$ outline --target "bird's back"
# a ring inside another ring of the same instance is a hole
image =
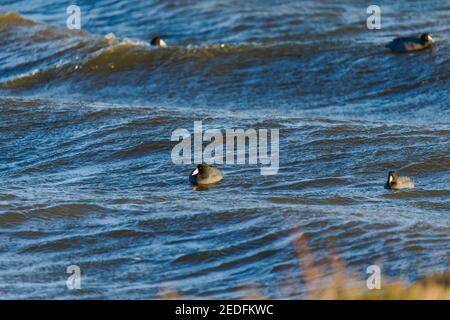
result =
[[[414,188],[414,182],[412,178],[408,177],[398,177],[396,183],[391,186],[392,189],[410,188]]]
[[[216,183],[222,180],[223,180],[223,176],[222,171],[217,168],[211,167],[210,166],[205,174],[199,175],[197,178],[197,183],[202,184],[211,184]]]
[[[399,38],[395,39],[389,43],[388,43],[386,47],[390,48],[392,51],[403,52],[421,50],[427,47],[421,43],[420,39],[412,37],[407,37],[403,38]]]

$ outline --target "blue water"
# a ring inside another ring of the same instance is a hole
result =
[[[327,287],[331,252],[339,251],[348,272],[365,283],[367,266],[380,264],[383,277],[414,281],[427,274],[448,270],[450,247],[450,79],[450,7],[447,1],[381,1],[382,30],[366,29],[367,4],[356,1],[127,1],[76,1],[81,8],[82,32],[66,29],[66,1],[0,1],[0,298],[89,299],[140,299],[165,297],[167,292],[190,298],[246,298],[257,292],[260,296],[293,299],[306,297],[301,255],[293,245],[298,238],[305,239],[318,265],[325,270],[320,286]],[[223,164],[224,182],[204,190],[191,187],[187,178],[194,165],[175,165],[171,159],[171,133],[181,127],[192,132],[194,121],[202,121],[205,128],[280,128],[280,169],[278,175],[262,176],[258,165]],[[418,35],[428,31],[436,42],[431,50],[407,54],[391,54],[383,45],[396,36]],[[417,186],[411,190],[390,191],[383,188],[389,169],[414,178]],[[66,289],[67,267],[74,264],[81,268],[81,290]],[[154,35],[164,35],[169,48],[152,48],[149,43]]]

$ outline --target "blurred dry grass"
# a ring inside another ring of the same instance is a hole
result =
[[[300,267],[303,272],[306,286],[306,299],[329,300],[450,300],[450,270],[442,274],[428,276],[410,285],[404,281],[399,280],[395,281],[382,280],[380,289],[369,290],[366,286],[366,279],[359,279],[353,275],[347,273],[344,265],[338,253],[335,250],[331,256],[331,284],[322,289],[318,281],[322,280],[327,275],[324,269],[314,263],[314,258],[307,245],[305,237],[301,237],[296,240],[294,244],[300,263]]]
[[[304,294],[304,299],[323,300],[450,300],[450,270],[442,274],[430,275],[412,284],[402,280],[387,281],[382,274],[381,288],[369,290],[366,285],[366,279],[362,279],[348,273],[340,256],[336,249],[330,249],[329,261],[327,261],[328,273],[323,263],[319,264],[307,244],[305,236],[301,236],[294,241],[294,246],[299,262],[299,267],[303,275],[303,280],[292,276],[286,278],[281,285],[280,290],[289,290],[294,293],[296,288],[301,287]],[[242,287],[239,291],[244,299],[264,300],[272,298],[262,293],[262,287],[257,283],[253,283]],[[189,299],[173,289],[168,290],[166,286],[159,294],[161,299]]]

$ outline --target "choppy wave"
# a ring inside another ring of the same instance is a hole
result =
[[[444,89],[449,83],[448,39],[441,36],[440,42],[433,51],[400,57],[389,53],[379,42],[351,42],[340,39],[341,34],[346,38],[353,33],[360,35],[363,31],[351,26],[345,33],[325,32],[313,41],[282,41],[256,42],[239,44],[223,43],[203,45],[173,46],[166,49],[154,49],[144,40],[117,37],[110,33],[104,36],[72,31],[59,27],[34,23],[11,12],[1,17],[11,22],[3,32],[14,35],[3,40],[4,47],[13,49],[17,42],[24,44],[32,40],[40,48],[40,53],[25,61],[18,60],[12,55],[3,57],[4,63],[0,79],[0,88],[18,94],[48,96],[61,95],[108,101],[151,101],[160,105],[208,105],[238,109],[241,100],[248,102],[252,108],[270,108],[275,103],[279,108],[303,110],[320,109],[326,114],[340,108],[339,113],[361,114],[360,110],[364,107],[364,116],[369,113],[381,117],[394,116],[407,110],[426,117],[435,112],[442,112],[448,115],[448,93]],[[22,35],[21,30],[25,27],[32,30]],[[402,73],[393,72],[401,68]]]
[[[423,8],[419,1],[386,5],[383,30],[368,33],[364,26],[365,11],[353,4],[332,1],[258,4],[232,1],[227,5],[215,0],[195,3],[180,1],[131,2],[134,6],[97,2],[84,31],[68,31],[64,26],[63,5],[45,0],[36,4],[31,0],[23,13],[0,13],[0,260],[0,291],[3,298],[158,298],[165,289],[172,289],[189,298],[244,298],[249,284],[262,288],[262,295],[279,298],[301,298],[305,288],[292,286],[292,278],[303,278],[293,241],[304,236],[321,266],[328,264],[330,248],[337,248],[347,266],[364,278],[367,265],[380,264],[387,277],[398,276],[412,280],[425,274],[449,268],[449,196],[450,148],[449,41],[448,6],[442,0],[427,4],[427,16],[421,15]],[[221,184],[201,192],[192,188],[186,180],[192,166],[172,164],[170,134],[179,127],[193,132],[193,123],[201,119],[207,128],[280,128],[280,172],[274,176],[261,176],[257,166],[223,164],[225,179]],[[418,32],[430,29],[437,43],[432,51],[403,55],[389,54],[382,45],[393,36]],[[391,191],[383,188],[389,169],[415,178],[416,189]],[[82,267],[83,289],[75,294],[65,288],[66,268],[73,263]],[[168,34],[169,48],[152,48],[148,42],[151,34]],[[11,3],[6,10],[22,10]]]
[[[448,248],[448,171],[450,164],[447,154],[450,131],[410,125],[406,127],[389,126],[376,122],[349,122],[291,117],[287,119],[271,117],[264,122],[282,126],[280,175],[262,178],[257,170],[250,170],[245,166],[224,166],[226,178],[223,184],[204,193],[191,190],[186,178],[190,167],[173,166],[170,161],[170,134],[173,127],[190,127],[195,119],[208,115],[208,108],[199,109],[194,115],[177,108],[130,107],[106,104],[92,105],[8,99],[2,100],[0,122],[7,125],[11,136],[19,139],[5,140],[1,148],[0,171],[3,183],[0,189],[0,226],[15,242],[4,242],[0,250],[25,257],[37,272],[51,266],[38,260],[44,257],[52,263],[51,270],[56,273],[77,252],[77,260],[94,280],[83,297],[121,297],[126,293],[139,297],[142,292],[133,292],[130,278],[117,280],[131,285],[128,289],[111,288],[103,295],[94,290],[101,288],[102,272],[115,272],[149,269],[135,279],[146,279],[144,286],[150,298],[168,286],[190,297],[240,297],[243,293],[239,288],[251,282],[279,284],[277,280],[287,276],[299,264],[292,243],[298,236],[306,236],[313,250],[319,252],[330,243],[338,247],[349,266],[359,266],[382,261],[391,275],[409,276],[419,270],[443,269],[448,262],[445,253]],[[411,191],[390,192],[383,188],[386,171],[393,168],[415,177],[417,188]],[[1,280],[8,283],[15,255],[9,254],[2,262]],[[229,122],[228,115],[219,113],[208,119],[209,124],[219,127]],[[243,128],[256,124],[251,118],[236,117],[233,124]],[[26,298],[47,296],[46,292],[27,291]],[[213,281],[219,274],[229,285]],[[29,118],[28,122],[13,120],[18,115]],[[266,293],[287,298],[282,292],[267,291]],[[42,279],[53,276],[43,271]],[[409,264],[414,254],[414,268]],[[25,276],[19,276],[24,283],[28,281]],[[258,268],[258,279],[253,278]],[[439,155],[440,161],[432,162]]]

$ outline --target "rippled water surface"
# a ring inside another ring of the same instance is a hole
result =
[[[327,265],[330,252],[338,251],[349,271],[364,279],[367,266],[379,263],[385,276],[416,280],[425,274],[443,271],[449,267],[450,241],[450,7],[448,1],[382,1],[382,30],[366,30],[367,5],[356,1],[136,1],[80,1],[83,31],[70,31],[66,27],[66,1],[0,1],[0,298],[159,298],[169,291],[189,298],[244,298],[256,289],[261,295],[277,298],[304,298],[300,257],[293,244],[299,237],[305,238],[319,265]],[[204,128],[280,128],[280,169],[278,175],[262,176],[258,165],[222,165],[225,182],[202,191],[191,187],[187,178],[193,166],[172,164],[170,134],[179,127],[193,132],[194,121],[202,121]],[[383,45],[393,37],[426,32],[432,35],[436,43],[432,50],[410,54],[391,54]],[[416,189],[391,191],[382,188],[390,169],[415,178]],[[82,268],[82,290],[69,291],[66,287],[66,267],[74,263]],[[148,45],[151,36],[164,34],[170,47],[159,50]]]

